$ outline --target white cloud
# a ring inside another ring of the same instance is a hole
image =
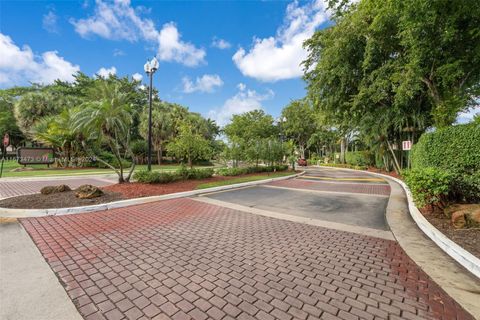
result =
[[[222,107],[208,111],[208,117],[216,121],[218,125],[223,126],[227,124],[231,121],[232,116],[236,114],[240,114],[254,110],[263,109],[261,102],[269,99],[273,98],[274,94],[273,90],[269,90],[264,94],[260,94],[253,90],[247,90],[244,86],[243,89],[238,92],[232,97],[226,100]]]
[[[227,41],[223,39],[214,37],[212,41],[212,42],[211,46],[222,50],[227,49],[231,47],[231,44]]]
[[[206,92],[210,93],[214,91],[216,87],[221,87],[223,84],[223,82],[219,75],[215,74],[206,74],[201,77],[197,77],[195,81],[192,81],[189,77],[185,77],[182,79],[183,87],[183,93],[192,93],[197,91],[202,92]]]
[[[97,0],[94,14],[88,18],[76,20],[72,19],[69,21],[75,26],[75,31],[83,37],[88,38],[93,35],[112,40],[126,40],[132,42],[143,40],[154,43],[158,46],[158,59],[165,61],[174,61],[189,66],[196,66],[205,62],[206,51],[204,49],[195,47],[193,44],[183,41],[175,23],[171,22],[163,25],[162,30],[157,30],[153,21],[149,19],[141,16],[149,10],[143,7],[132,7],[129,0],[117,0],[113,2],[105,2],[101,0]]]
[[[65,81],[74,81],[73,75],[80,70],[79,66],[66,61],[63,57],[59,56],[57,51],[49,51],[45,52],[40,55],[35,55],[29,46],[25,46],[21,48],[17,46],[9,36],[0,33],[0,50],[1,54],[0,65],[0,84],[5,86],[26,84],[28,82],[47,84],[51,83],[57,79]]]
[[[302,46],[304,41],[312,36],[315,31],[320,25],[328,20],[329,16],[326,9],[327,7],[323,0],[317,0],[313,2],[300,7],[297,1],[288,5],[283,25],[277,31],[276,36],[262,39],[255,39],[253,46],[248,52],[243,48],[237,50],[232,59],[243,75],[251,77],[259,80],[272,82],[285,79],[289,79],[299,77],[303,74],[301,63],[307,56],[307,52]]]
[[[99,69],[96,73],[96,75],[103,78],[107,78],[111,76],[112,75],[116,75],[117,70],[116,67],[112,66],[113,67],[107,68],[103,67]]]
[[[58,22],[58,18],[54,11],[49,11],[48,14],[43,15],[42,21],[42,25],[44,29],[51,33],[59,33],[59,30],[57,22]]]
[[[243,83],[239,83],[237,86],[238,90],[240,91],[244,91],[246,89],[246,85]]]
[[[187,42],[183,42],[176,26],[173,22],[171,22],[164,25],[158,36],[158,59],[166,61],[174,61],[185,64],[187,66],[196,66],[206,61],[204,59],[206,55],[205,50],[196,48],[193,44]]]
[[[134,73],[132,76],[132,78],[136,81],[140,81],[144,78],[143,77],[142,75],[138,73]]]

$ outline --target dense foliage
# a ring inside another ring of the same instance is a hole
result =
[[[235,176],[244,174],[255,173],[269,172],[284,171],[288,169],[288,165],[277,165],[273,166],[258,166],[244,167],[222,168],[217,170],[217,174],[223,176]]]
[[[451,170],[457,172],[465,172],[472,173],[480,170],[480,124],[470,123],[472,124],[458,125],[437,130],[434,132],[424,134],[415,145],[412,150],[412,164],[414,168],[435,167]]]
[[[12,146],[46,146],[54,148],[57,155],[56,165],[65,167],[94,165],[111,168],[119,175],[119,182],[128,182],[137,163],[143,163],[146,156],[146,142],[148,127],[147,91],[139,82],[127,77],[120,78],[115,76],[103,77],[90,77],[79,72],[72,83],[57,81],[50,85],[44,86],[36,85],[0,90],[0,128],[2,135],[9,132]],[[220,131],[215,122],[191,112],[185,107],[159,100],[154,91],[152,128],[153,148],[157,155],[157,162],[160,164],[166,148],[169,155],[190,163],[198,158],[210,160],[211,153],[204,151],[218,145],[214,140]],[[189,126],[197,139],[192,150],[188,150],[189,156],[185,154],[180,142],[185,141],[185,135],[181,128]],[[171,141],[171,151],[165,146]]]
[[[480,89],[480,7],[474,1],[464,0],[455,1],[401,0],[380,1],[376,0],[363,0],[351,6],[343,6],[344,1],[330,1],[337,9],[332,26],[318,31],[305,44],[310,54],[304,64],[309,97],[317,111],[323,114],[328,123],[336,128],[344,135],[354,134],[359,136],[365,147],[373,151],[386,167],[392,167],[399,172],[405,161],[397,147],[404,140],[416,140],[429,126],[444,127],[452,124],[458,113],[473,105]]]
[[[346,155],[346,163],[355,166],[364,166],[366,167],[374,165],[375,160],[373,155],[371,152],[367,151],[356,151],[352,152],[348,152]]]
[[[403,173],[406,182],[412,193],[416,206],[422,208],[429,206],[433,209],[435,207],[442,209],[445,207],[452,182],[452,174],[448,171],[436,168],[427,167],[420,169],[413,169]]]
[[[189,169],[182,167],[181,169],[174,171],[169,172],[161,171],[151,171],[143,170],[137,171],[134,175],[134,179],[139,182],[144,183],[158,184],[167,183],[183,180],[193,180],[204,179],[212,177],[214,173],[214,170],[210,168],[204,169]]]
[[[464,125],[458,125],[440,129],[434,132],[424,134],[419,140],[412,150],[412,166],[416,169],[421,169],[429,167],[434,167],[450,171],[453,175],[453,181],[451,189],[451,196],[460,200],[464,200],[471,201],[480,200],[480,125],[476,123],[471,123]]]

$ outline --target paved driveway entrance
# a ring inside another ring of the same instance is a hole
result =
[[[117,209],[104,212],[20,220],[59,279],[84,319],[363,319],[473,319],[414,263],[394,241],[262,216],[184,198]],[[375,195],[370,199],[384,205],[385,199]],[[265,201],[269,201],[267,193],[258,194]],[[316,197],[317,193],[301,193],[312,197]],[[315,202],[309,202],[309,208],[313,208]],[[267,186],[265,193],[273,190]]]

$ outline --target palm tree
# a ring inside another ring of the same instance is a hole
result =
[[[70,164],[72,155],[79,146],[80,142],[79,132],[73,127],[73,123],[75,115],[78,111],[77,109],[73,108],[71,109],[65,109],[59,114],[55,116],[49,116],[42,118],[36,122],[31,130],[31,134],[34,140],[44,145],[52,147],[64,155],[66,159],[65,160],[64,165],[68,166]]]
[[[168,140],[172,138],[174,131],[173,131],[172,108],[167,104],[162,102],[160,103],[155,102],[153,106],[152,113],[152,145],[154,149],[157,153],[157,161],[160,166],[163,155],[163,149],[165,144]],[[140,124],[140,133],[145,140],[148,140],[148,112],[144,112],[141,117]]]
[[[121,91],[120,86],[116,83],[99,79],[94,86],[88,91],[89,102],[82,103],[81,110],[75,115],[74,127],[82,132],[88,140],[95,141],[100,144],[103,143],[107,145],[117,161],[119,169],[97,157],[98,160],[116,172],[119,177],[118,183],[129,182],[135,167],[135,158],[129,143],[133,118],[132,113],[132,108],[127,94]],[[132,161],[132,165],[127,176],[124,178],[124,165],[121,161],[126,157],[130,157]],[[86,144],[83,145],[87,152],[93,153],[92,148],[88,148]]]

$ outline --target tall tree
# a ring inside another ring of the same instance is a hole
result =
[[[164,147],[168,140],[172,138],[174,134],[174,131],[172,115],[172,108],[167,102],[154,102],[152,108],[152,144],[153,148],[157,153],[157,161],[160,166],[162,160]],[[140,135],[146,140],[148,140],[148,111],[145,109],[140,118]]]
[[[267,114],[262,110],[254,110],[246,113],[233,116],[231,122],[224,127],[224,132],[231,143],[230,146],[232,149],[231,154],[237,156],[235,160],[242,160],[238,157],[242,154],[249,160],[254,162],[258,165],[263,153],[262,150],[264,141],[277,136],[277,129],[274,124],[274,120],[272,116]]]
[[[99,81],[89,90],[88,95],[91,98],[81,106],[81,110],[76,114],[74,123],[75,129],[83,132],[88,140],[95,141],[99,144],[105,143],[113,154],[116,159],[119,166],[118,169],[97,156],[97,159],[113,170],[118,174],[118,183],[129,182],[135,166],[135,157],[131,149],[130,143],[132,119],[132,108],[128,97],[117,83],[105,81]],[[124,175],[124,165],[122,160],[126,157],[131,158],[132,165],[126,177]],[[90,152],[95,152],[85,144],[83,145]]]
[[[307,99],[293,101],[282,110],[281,119],[281,128],[286,137],[293,140],[299,148],[302,158],[305,158],[305,151],[309,138],[315,131],[316,124],[315,121],[315,117],[312,106]]]
[[[185,122],[180,125],[180,126],[178,135],[167,144],[169,153],[180,159],[185,159],[190,167],[191,169],[193,166],[193,161],[200,159],[205,159],[209,160],[212,155],[212,148],[209,141],[194,129],[191,123]]]

